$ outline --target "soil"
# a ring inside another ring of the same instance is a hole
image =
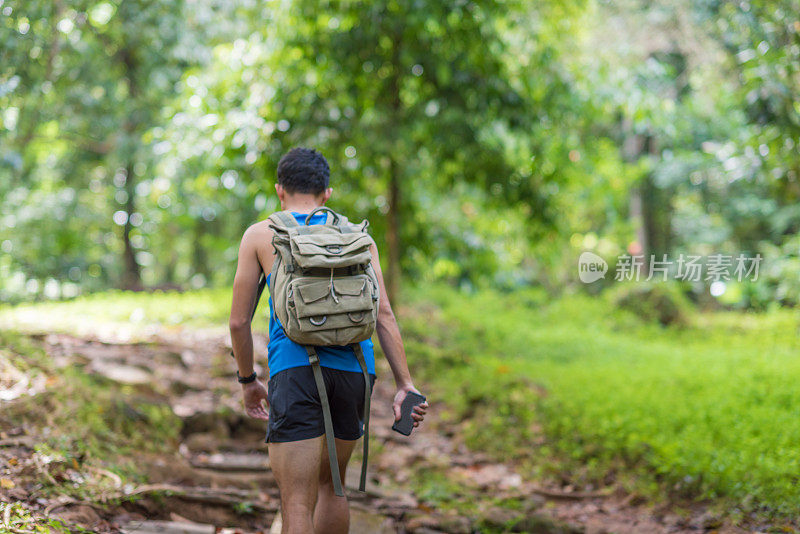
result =
[[[119,383],[132,385],[159,402],[167,402],[183,422],[180,443],[157,454],[141,454],[134,459],[148,483],[144,486],[117,485],[116,497],[125,497],[104,503],[54,497],[43,498],[32,491],[36,477],[44,476],[34,446],[41,437],[0,418],[0,474],[7,482],[0,490],[0,502],[22,502],[32,513],[49,515],[96,532],[279,532],[279,494],[271,472],[264,437],[267,423],[246,417],[241,407],[241,389],[231,376],[234,370],[227,337],[217,332],[176,330],[157,332],[146,342],[135,343],[117,339],[107,333],[102,339],[50,333],[33,335],[58,365],[82,364],[88,372],[101,374]],[[381,362],[372,401],[370,475],[366,494],[356,490],[361,459],[355,457],[347,474],[348,497],[352,508],[352,533],[515,532],[562,533],[622,533],[749,532],[724,523],[704,506],[676,509],[653,507],[619,491],[583,492],[569,488],[543,488],[514,463],[497,461],[464,446],[460,428],[437,420],[437,405],[432,405],[425,423],[408,438],[392,432],[391,400],[394,392],[388,367]],[[438,509],[416,492],[415,472],[432,467],[442,468],[449,480],[471,494],[469,506]],[[257,339],[256,354],[265,354],[264,342]],[[499,504],[504,499],[517,503],[512,510]],[[115,474],[93,473],[114,480]]]

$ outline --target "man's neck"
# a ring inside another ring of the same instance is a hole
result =
[[[321,206],[321,205],[314,202],[310,202],[306,203],[288,203],[284,204],[283,209],[294,212],[302,213],[306,214]]]
[[[286,195],[281,201],[282,209],[302,213],[309,213],[322,205],[321,198],[316,195],[308,194],[298,194]]]

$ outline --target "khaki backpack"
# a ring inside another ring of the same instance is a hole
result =
[[[370,247],[372,240],[366,230],[369,224],[366,220],[357,225],[349,222],[347,218],[326,207],[318,207],[308,214],[303,227],[288,210],[272,214],[268,219],[274,234],[272,243],[276,253],[270,275],[270,290],[274,311],[288,338],[306,347],[321,401],[327,445],[335,493],[340,496],[344,495],[341,485],[329,404],[315,346],[351,346],[361,367],[366,383],[364,409],[365,426],[360,491],[365,491],[368,445],[370,394],[370,379],[360,342],[370,338],[375,330],[379,300],[379,282],[371,263]],[[312,216],[318,212],[326,212],[325,224],[307,226]]]

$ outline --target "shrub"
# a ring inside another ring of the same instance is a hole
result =
[[[656,321],[664,326],[676,325],[683,326],[688,325],[691,305],[678,286],[673,284],[661,283],[663,284],[646,284],[624,285],[617,289],[612,298],[614,304],[617,308],[628,311],[647,321]]]

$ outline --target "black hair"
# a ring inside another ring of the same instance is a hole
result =
[[[313,149],[300,147],[295,147],[285,154],[278,163],[277,174],[278,183],[289,193],[298,193],[319,195],[325,191],[329,185],[330,169],[327,161],[322,154]]]

